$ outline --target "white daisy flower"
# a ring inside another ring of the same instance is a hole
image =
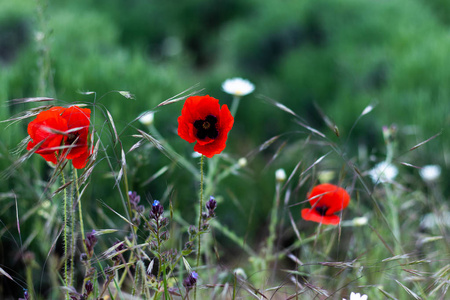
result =
[[[427,165],[423,167],[422,168],[419,172],[419,173],[423,180],[429,182],[434,181],[439,178],[439,177],[441,173],[441,167],[438,165]]]
[[[381,183],[390,182],[396,177],[398,173],[398,169],[393,165],[389,164],[385,162],[382,162],[377,164],[374,168],[369,171],[369,174],[375,184],[376,183],[381,182]]]
[[[367,300],[368,298],[368,296],[364,294],[362,295],[359,293],[357,293],[351,292],[350,296],[350,300]],[[343,300],[346,300],[344,297]]]
[[[227,93],[236,96],[244,96],[249,94],[253,92],[255,87],[254,86],[251,82],[245,79],[239,78],[238,77],[234,78],[225,80],[222,84],[222,89]]]
[[[154,121],[154,113],[149,111],[147,112],[142,113],[140,117],[139,118],[139,122],[140,122],[145,125],[148,126],[152,125]]]

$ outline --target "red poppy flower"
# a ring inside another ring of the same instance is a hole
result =
[[[178,120],[178,135],[190,143],[197,142],[193,150],[210,158],[222,152],[226,146],[227,136],[233,125],[234,119],[226,104],[220,107],[218,99],[208,96],[192,96],[187,99],[182,109],[182,113]]]
[[[321,184],[314,187],[308,196],[309,203],[311,204],[311,209],[302,209],[301,214],[303,219],[329,225],[337,225],[340,221],[340,217],[334,214],[346,208],[350,201],[350,197],[346,190],[333,184]]]
[[[76,106],[72,106],[68,108],[60,107],[54,107],[48,110],[40,112],[37,116],[36,119],[29,123],[28,128],[28,132],[32,140],[27,144],[27,150],[33,149],[37,144],[42,143],[35,152],[41,155],[45,160],[56,164],[59,157],[61,157],[72,160],[73,166],[78,169],[83,168],[86,164],[91,151],[88,144],[89,129],[90,123],[90,109],[80,108]]]

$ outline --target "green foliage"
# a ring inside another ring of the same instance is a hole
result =
[[[189,88],[220,99],[221,104],[231,105],[233,97],[222,92],[220,85],[228,77],[245,76],[255,83],[256,91],[242,100],[224,155],[206,166],[205,190],[218,199],[217,219],[212,222],[214,242],[206,240],[205,255],[214,262],[216,253],[225,267],[202,274],[203,284],[215,277],[215,284],[229,284],[247,291],[263,290],[281,284],[287,269],[305,289],[303,296],[312,298],[321,293],[312,288],[316,285],[335,293],[329,297],[345,296],[362,286],[370,286],[369,299],[378,299],[385,291],[400,299],[410,299],[406,291],[395,279],[421,295],[436,296],[425,286],[444,286],[448,274],[442,260],[448,265],[448,229],[444,223],[423,229],[424,217],[448,210],[449,187],[422,183],[416,169],[400,163],[420,166],[432,163],[442,165],[444,179],[448,175],[450,108],[449,28],[450,4],[443,0],[360,1],[354,0],[278,1],[228,0],[150,1],[139,0],[61,1],[0,1],[0,121],[43,104],[39,103],[13,104],[12,99],[43,96],[54,97],[53,105],[87,103],[93,110],[94,139],[99,141],[99,158],[82,197],[86,228],[120,230],[99,241],[97,248],[95,295],[102,293],[106,262],[101,255],[117,239],[123,240],[131,232],[126,220],[123,177],[118,181],[123,149],[126,159],[128,188],[141,194],[147,215],[153,199],[159,199],[173,215],[167,249],[176,249],[190,261],[196,249],[184,246],[187,240],[196,244],[197,235],[187,235],[188,226],[196,216],[195,202],[198,196],[197,159],[192,157],[192,148],[175,136],[182,103],[157,108],[153,127],[131,121],[167,99]],[[56,297],[62,246],[57,237],[62,227],[61,194],[52,195],[60,185],[57,174],[37,154],[18,164],[25,151],[26,126],[30,118],[14,123],[0,123],[0,169],[3,173],[0,182],[2,264],[21,283],[30,273],[37,284],[43,284],[42,295]],[[300,212],[310,187],[320,181],[321,172],[332,172],[334,181],[352,189],[352,203],[344,214],[345,224],[338,229],[323,228],[300,220]],[[372,185],[367,175],[372,166],[387,156],[381,126],[397,125],[397,147],[393,161],[401,173],[393,185]],[[139,271],[123,281],[137,294],[155,292],[159,283],[143,273],[148,261],[130,259]],[[281,166],[289,173],[296,171],[289,184],[282,188],[280,211],[273,211],[272,202],[275,191],[274,173]],[[164,273],[164,286],[181,285],[186,272],[175,259]],[[137,129],[148,132],[167,148],[163,153],[145,137],[135,150],[128,152],[139,140]],[[402,238],[397,244],[391,229],[394,218],[389,202],[397,206]],[[34,262],[25,262],[25,270],[14,255],[16,250],[35,254]],[[357,226],[350,221],[357,216],[368,216],[371,226]],[[276,108],[267,98],[278,101],[293,111],[298,117]],[[276,240],[276,245],[266,246],[269,218],[278,224],[271,226],[271,240]],[[421,276],[405,274],[404,268],[417,268]],[[145,243],[144,228],[139,228],[137,243]],[[129,91],[136,98],[131,100],[113,91]],[[411,151],[412,147],[439,133],[436,138]],[[234,275],[235,268],[242,268],[248,279]],[[237,166],[240,157],[246,157],[248,164],[244,167]],[[324,139],[298,122],[324,133]],[[286,248],[305,265],[287,257]],[[368,105],[374,106],[372,111],[358,119]],[[5,289],[5,295],[23,296]],[[259,147],[276,135],[272,144]],[[297,290],[288,284],[290,295]],[[49,267],[41,272],[48,258]],[[224,296],[217,289],[211,294]]]

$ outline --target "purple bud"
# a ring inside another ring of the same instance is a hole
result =
[[[124,242],[118,241],[117,240],[114,244],[115,247],[116,245],[115,251],[118,252],[119,252],[125,249]],[[116,246],[117,245],[119,246]]]
[[[136,210],[137,210],[137,206],[140,201],[140,196],[136,193],[138,192],[130,191],[128,193],[130,202],[133,209]]]
[[[163,241],[168,240],[169,238],[169,233],[166,231],[165,231],[161,233],[161,236],[160,236]]]
[[[95,230],[92,230],[92,232],[87,234],[85,239],[84,241],[86,246],[88,250],[89,255],[92,255],[93,249],[96,243],[97,243],[96,232]]]
[[[208,217],[211,218],[215,216],[215,210],[217,206],[217,202],[213,196],[210,196],[210,198],[207,202],[206,205],[206,207],[208,211]]]
[[[88,261],[88,257],[86,253],[81,253],[80,257],[80,261],[83,262],[84,262]]]
[[[191,274],[191,275],[196,281],[198,279],[198,275],[194,270]]]
[[[208,200],[206,204],[206,208],[209,210],[215,210],[217,203],[217,202],[213,196],[210,196],[210,199]]]
[[[194,270],[193,272],[191,272],[187,278],[183,281],[183,285],[186,289],[188,291],[193,288],[196,284],[197,283],[198,275]]]
[[[85,288],[88,296],[93,290],[93,288],[94,288],[92,283],[91,280],[88,280],[85,285]]]
[[[163,214],[164,210],[163,206],[162,206],[158,200],[154,200],[150,213],[150,217],[156,220]]]
[[[190,225],[188,229],[188,234],[191,236],[195,236],[197,233],[198,232],[197,227],[193,226],[195,225]]]

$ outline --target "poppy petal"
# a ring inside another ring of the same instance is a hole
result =
[[[182,115],[178,119],[178,135],[183,139],[191,143],[197,141],[193,150],[210,158],[222,152],[226,145],[227,136],[233,125],[234,120],[227,106],[223,105],[220,109],[219,101],[213,97],[207,96],[193,96],[186,100],[182,110]],[[215,131],[208,130],[211,123]],[[199,127],[203,124],[209,125],[203,129]],[[199,130],[206,130],[204,131],[197,131]]]
[[[57,163],[58,156],[67,159],[77,159],[73,164],[75,168],[80,168],[86,164],[87,158],[91,152],[88,146],[88,142],[90,121],[90,109],[80,108],[76,106],[72,106],[68,108],[58,107],[57,106],[41,112],[37,115],[35,120],[31,121],[28,126],[27,130],[32,140],[27,144],[27,150],[31,150],[39,143],[41,143],[39,148],[35,152],[41,155],[44,159],[53,163]],[[71,146],[68,151],[67,146]]]
[[[338,186],[331,184],[326,183],[315,186],[308,196],[309,202],[312,207],[323,206],[327,207],[326,215],[331,215],[346,208],[350,201],[350,197],[346,190]]]
[[[313,209],[302,209],[301,214],[302,218],[307,221],[311,221],[319,223],[326,225],[338,225],[340,221],[340,217],[336,215],[327,215],[323,216],[319,214]]]

